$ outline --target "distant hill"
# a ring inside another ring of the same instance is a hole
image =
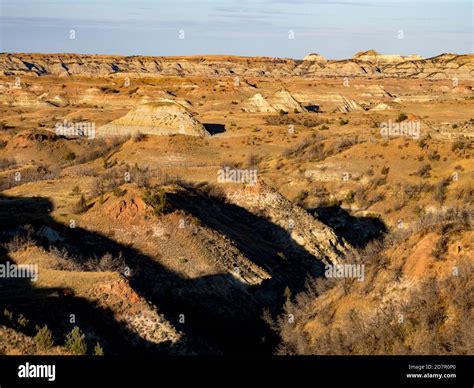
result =
[[[162,57],[93,55],[77,54],[56,54],[4,53],[0,54],[0,72],[5,75],[18,75],[32,72],[40,76],[51,74],[59,76],[84,75],[143,74],[214,76],[316,76],[320,77],[349,76],[389,77],[450,79],[454,77],[467,80],[474,79],[474,54],[459,55],[455,54],[443,54],[428,59],[417,55],[382,55],[373,50],[356,53],[352,58],[343,60],[327,60],[319,54],[310,54],[302,61],[285,58],[217,56]]]

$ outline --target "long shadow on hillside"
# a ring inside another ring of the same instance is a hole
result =
[[[0,227],[29,224],[36,230],[46,225],[58,233],[63,240],[51,241],[44,238],[38,242],[46,249],[56,248],[67,252],[71,258],[79,263],[109,253],[115,256],[122,255],[132,272],[130,283],[135,290],[158,307],[158,311],[179,330],[185,333],[187,339],[186,346],[201,353],[225,352],[268,352],[272,350],[271,334],[261,319],[262,307],[268,307],[276,313],[284,302],[283,294],[287,286],[294,293],[301,291],[308,276],[319,276],[322,272],[322,266],[319,261],[291,239],[288,232],[280,227],[237,206],[228,204],[216,198],[209,198],[195,191],[190,190],[168,195],[175,207],[183,209],[198,217],[203,223],[229,237],[248,258],[265,269],[273,277],[259,286],[249,287],[228,274],[205,276],[195,279],[185,279],[164,267],[154,259],[145,255],[131,246],[125,246],[102,235],[77,227],[72,229],[56,222],[49,215],[52,209],[50,201],[44,198],[14,198],[0,204]],[[52,304],[47,311],[62,311],[62,303]],[[86,315],[92,316],[103,313],[89,311]],[[271,338],[265,344],[261,343],[262,337]],[[113,327],[118,331],[122,328]],[[32,287],[31,292],[37,292]]]
[[[332,206],[324,206],[308,210],[312,213],[322,222],[333,229],[337,234],[344,238],[353,246],[359,248],[363,248],[371,241],[379,238],[387,232],[387,227],[383,221],[376,217],[356,217],[352,215],[346,210],[336,205]]]
[[[263,217],[256,215],[241,207],[227,202],[219,198],[206,195],[198,190],[189,188],[185,191],[180,191],[167,194],[167,199],[177,208],[182,209],[198,218],[202,223],[229,238],[247,258],[266,270],[273,278],[266,283],[273,287],[277,285],[288,287],[294,292],[299,292],[304,288],[304,284],[308,277],[321,275],[323,271],[323,264],[303,247],[295,242],[291,237],[289,231],[282,228]]]
[[[250,260],[265,270],[272,277],[260,284],[249,287],[249,291],[257,301],[256,309],[251,309],[249,305],[235,306],[237,314],[244,314],[247,309],[253,316],[249,329],[258,334],[259,339],[264,337],[266,346],[261,347],[266,350],[273,350],[278,342],[275,333],[271,332],[267,326],[262,326],[261,314],[264,308],[269,310],[273,316],[281,314],[288,288],[293,296],[304,290],[307,279],[322,276],[324,269],[322,262],[312,255],[292,239],[288,230],[282,228],[263,217],[256,215],[237,205],[226,203],[223,199],[206,195],[199,191],[188,187],[188,191],[180,191],[167,194],[167,198],[175,207],[182,209],[198,218],[206,226],[217,231],[231,240],[242,253]]]
[[[263,351],[271,351],[262,348],[258,342],[267,330],[260,318],[260,305],[246,287],[232,276],[227,274],[221,275],[204,276],[197,279],[185,279],[163,267],[159,263],[130,246],[124,246],[100,234],[76,227],[72,229],[56,222],[49,215],[52,209],[52,203],[44,198],[0,198],[0,226],[11,232],[11,237],[17,236],[20,225],[29,224],[36,231],[46,225],[63,238],[54,242],[44,238],[38,238],[38,244],[47,250],[54,248],[67,252],[71,259],[79,263],[110,253],[114,256],[122,255],[131,271],[130,285],[140,294],[157,306],[160,313],[178,329],[186,334],[189,349],[205,353]],[[42,312],[34,309],[45,322],[54,326],[60,312],[68,317],[63,300],[45,299]],[[91,326],[95,324],[96,317],[99,322],[104,312],[93,308],[84,301],[74,297],[71,301],[71,310],[80,312],[80,316],[91,317],[87,319]],[[35,299],[41,299],[39,291],[20,282],[27,295],[31,293]],[[111,332],[121,333],[124,329],[113,323],[109,331],[104,331],[112,336]],[[3,300],[11,304],[16,303],[11,294]],[[46,320],[47,312],[55,312],[54,319]],[[114,340],[120,342],[121,335],[116,335]],[[53,294],[58,290],[50,290]]]
[[[0,324],[10,327],[29,336],[34,336],[36,332],[36,325],[41,327],[46,324],[52,331],[56,344],[64,344],[66,334],[71,331],[74,326],[79,326],[86,335],[90,355],[94,346],[98,341],[108,354],[169,354],[172,344],[164,342],[159,345],[154,344],[144,340],[115,319],[114,312],[81,297],[74,296],[72,290],[67,288],[35,287],[34,282],[30,277],[13,277],[9,271],[9,275],[0,277]],[[15,226],[15,213],[26,215],[17,211],[20,209],[31,213],[31,225],[38,223],[41,215],[46,216],[52,208],[51,202],[44,198],[17,198],[5,200],[5,197],[0,196],[0,251],[0,264],[4,268],[12,268],[16,263],[9,255],[3,244],[20,245],[17,241],[26,234],[22,229]],[[25,325],[20,324],[18,317],[22,314],[29,322]],[[71,322],[69,314],[74,314],[76,322]],[[6,311],[13,313],[13,320],[6,315]],[[17,204],[19,208],[11,207],[13,203]],[[24,221],[27,217],[19,217]],[[40,271],[37,276],[42,276]]]

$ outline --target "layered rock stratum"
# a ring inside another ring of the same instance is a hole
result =
[[[370,50],[368,51],[356,53],[353,57],[353,59],[360,61],[378,63],[383,63],[390,64],[399,63],[407,61],[414,61],[426,59],[424,57],[415,54],[406,56],[398,55],[384,55],[379,53],[374,50]]]
[[[286,90],[279,90],[267,98],[258,93],[244,101],[242,108],[243,111],[253,113],[272,113],[277,112],[296,113],[307,112],[306,108],[299,102]]]
[[[5,53],[0,54],[0,72],[5,75],[19,75],[32,72],[39,76],[52,74],[57,76],[88,75],[102,76],[116,74],[153,74],[183,76],[187,75],[214,76],[271,76],[275,77],[290,76],[324,77],[341,76],[384,77],[397,77],[431,79],[449,79],[455,77],[460,80],[470,80],[474,78],[474,54],[443,54],[430,58],[423,58],[419,56],[382,55],[372,50],[356,54],[353,58],[342,60],[324,60],[318,55],[311,54],[302,61],[288,58],[222,56],[155,57],[147,56],[121,56],[74,54],[51,54]]]

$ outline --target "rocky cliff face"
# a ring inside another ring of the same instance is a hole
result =
[[[309,55],[303,61],[299,60],[262,57],[193,56],[189,57],[161,57],[89,55],[75,54],[28,54],[24,53],[12,54],[6,53],[0,54],[0,71],[5,75],[20,75],[26,73],[34,73],[39,76],[50,74],[58,76],[86,75],[135,74],[154,74],[184,76],[191,75],[211,77],[216,76],[305,76],[311,77],[356,76],[421,78],[436,79],[448,79],[456,77],[460,80],[474,79],[474,55],[443,54],[439,56],[425,59],[419,56],[383,55],[371,50],[366,52],[356,54],[353,58],[345,60],[321,60],[320,56]]]
[[[313,256],[326,264],[334,264],[339,263],[344,255],[351,251],[352,247],[343,239],[335,234],[334,231],[312,216],[306,211],[300,207],[294,204],[278,192],[265,184],[261,183],[255,189],[248,187],[245,189],[234,190],[227,193],[227,198],[231,203],[245,208],[252,212],[262,215],[287,233],[294,242],[302,247]]]

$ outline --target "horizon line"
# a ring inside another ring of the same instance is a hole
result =
[[[227,54],[202,54],[168,55],[164,55],[122,54],[93,53],[75,52],[18,52],[0,51],[0,55],[59,55],[70,55],[93,56],[127,57],[174,58],[224,57],[243,58],[266,58],[288,60],[304,60],[304,58],[285,57],[264,55],[249,55]],[[372,49],[361,51],[357,51],[352,57],[340,58],[329,58],[320,53],[310,52],[304,56],[319,55],[329,61],[340,61],[352,59],[357,55],[367,53],[372,51],[381,56],[402,56],[400,57],[420,56],[420,60],[435,58],[444,55],[453,55],[457,56],[474,55],[474,52],[469,53],[442,52],[436,55],[426,57],[416,53],[408,54],[400,54],[394,53],[388,54],[384,54]]]

